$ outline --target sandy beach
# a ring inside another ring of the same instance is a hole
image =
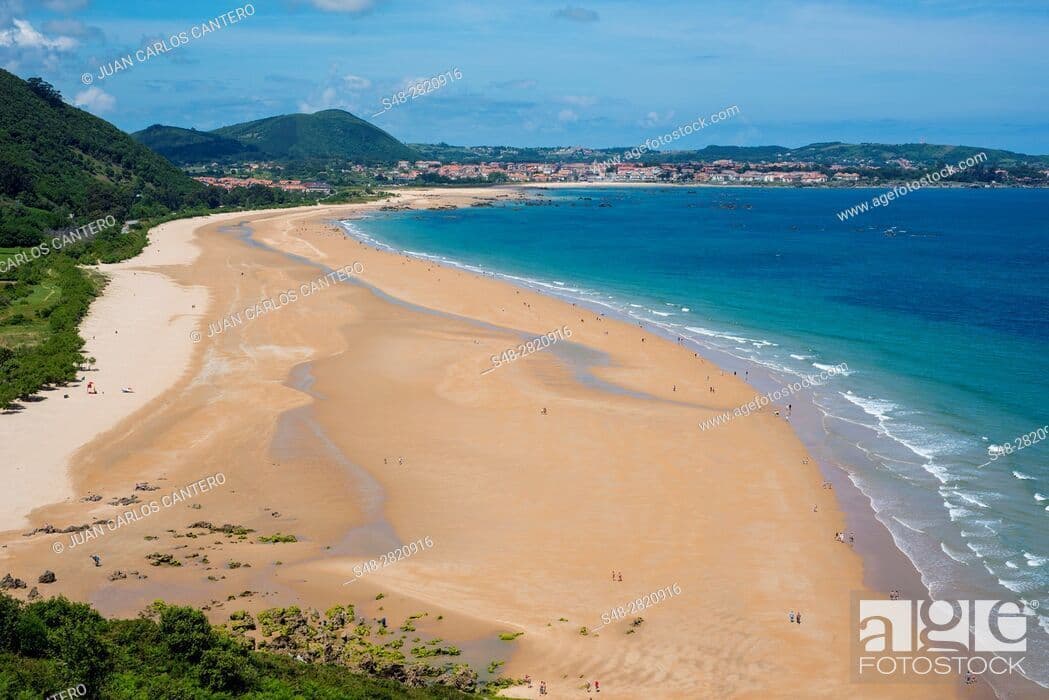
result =
[[[489,278],[375,249],[346,236],[332,221],[386,206],[465,206],[485,199],[527,196],[507,189],[408,190],[388,202],[236,214],[173,222],[152,231],[149,249],[133,261],[99,268],[111,281],[82,328],[98,370],[14,415],[0,415],[0,458],[14,487],[3,495],[0,572],[23,578],[42,593],[89,601],[105,614],[132,616],[155,599],[205,606],[216,625],[235,611],[294,605],[322,610],[351,601],[366,618],[417,615],[417,635],[456,643],[475,666],[502,660],[501,674],[535,679],[534,687],[505,691],[511,697],[538,697],[538,681],[545,680],[553,698],[582,697],[588,680],[616,698],[747,697],[940,697],[956,695],[957,683],[913,685],[850,682],[851,595],[865,593],[863,562],[833,534],[847,527],[837,499],[789,425],[769,409],[704,432],[698,423],[752,400],[755,390],[687,349],[632,325]],[[25,531],[105,522],[154,500],[160,505],[92,539]],[[557,339],[524,356],[494,364],[491,358],[545,333]],[[416,542],[409,554],[361,576],[360,564]],[[654,603],[619,620],[611,612],[639,598]],[[191,499],[168,499],[173,490],[205,480]],[[254,531],[243,538],[215,532],[224,523]],[[169,554],[178,566],[150,566],[148,554]],[[261,543],[257,537],[294,534],[296,542]],[[44,569],[56,572],[55,584],[35,584]],[[87,396],[85,381],[95,381],[103,394]],[[789,622],[790,611],[802,611],[803,624]]]

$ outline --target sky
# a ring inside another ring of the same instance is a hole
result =
[[[58,88],[67,100],[131,132],[156,123],[207,129],[274,115],[337,108],[348,110],[407,142],[532,146],[632,146],[703,118],[705,126],[667,147],[687,149],[713,144],[798,146],[823,141],[962,144],[1049,155],[1049,0],[904,0],[812,2],[684,0],[257,0],[0,0],[0,66],[24,78],[40,76]],[[383,111],[384,100],[424,79],[445,75],[438,88]],[[232,10],[235,21],[203,34],[200,26]],[[739,113],[715,124],[709,116],[734,106]],[[131,66],[113,74],[111,64],[129,55]],[[159,40],[164,51],[144,53]]]

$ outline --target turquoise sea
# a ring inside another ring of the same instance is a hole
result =
[[[762,391],[846,362],[849,370],[805,395],[818,412],[819,433],[802,437],[819,460],[846,471],[935,598],[1022,599],[1039,622],[1032,630],[1029,676],[1049,685],[1049,562],[1049,439],[1041,440],[1049,424],[1049,190],[930,189],[918,191],[843,223],[835,214],[881,193],[871,189],[698,188],[539,189],[537,201],[448,211],[383,213],[343,224],[349,232],[374,244],[504,276],[509,280],[650,325],[749,375]],[[1023,449],[996,456],[997,448],[1006,444]]]

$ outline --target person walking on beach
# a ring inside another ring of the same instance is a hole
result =
[[[541,681],[540,686],[540,695],[545,695],[547,694],[547,690],[545,681]]]
[[[622,582],[623,580],[621,570],[618,575],[618,582]]]
[[[793,610],[790,610],[789,615],[789,619],[792,624],[794,622],[795,614]]]
[[[796,620],[797,624],[801,625],[801,612],[799,611],[796,616]]]
[[[600,685],[599,681],[595,680],[594,682],[595,690],[598,694],[600,691]]]
[[[91,558],[94,562],[96,567],[100,567],[101,565],[100,561],[101,561],[99,556],[96,554],[92,554]]]
[[[591,682],[587,681],[586,684],[586,689],[587,693],[591,693]]]

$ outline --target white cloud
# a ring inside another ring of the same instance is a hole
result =
[[[579,117],[577,113],[570,109],[562,109],[558,114],[558,120],[562,122],[573,122],[577,121]]]
[[[563,101],[568,104],[580,107],[585,107],[594,105],[597,101],[597,98],[592,96],[588,96],[568,95],[568,96],[563,97]]]
[[[662,115],[655,111],[651,111],[645,115],[645,117],[639,120],[638,124],[644,127],[652,127],[669,124],[675,115],[675,112],[671,110]]]
[[[12,27],[0,30],[0,47],[47,50],[56,51],[69,51],[77,46],[76,40],[70,37],[60,36],[53,38],[48,37],[38,31],[27,20],[14,19]]]
[[[111,111],[115,108],[116,104],[115,98],[97,87],[91,87],[75,95],[74,104],[87,110],[93,113],[99,114]]]
[[[45,0],[43,4],[49,9],[58,12],[68,13],[80,9],[87,6],[89,0]]]
[[[375,0],[312,0],[312,4],[320,10],[335,12],[340,12],[357,13],[364,12],[373,8],[375,4]]]
[[[566,19],[578,22],[593,22],[598,21],[600,17],[597,12],[580,7],[567,6],[553,14],[557,18]]]
[[[363,77],[347,74],[343,79],[348,90],[364,90],[371,87],[371,81]]]

